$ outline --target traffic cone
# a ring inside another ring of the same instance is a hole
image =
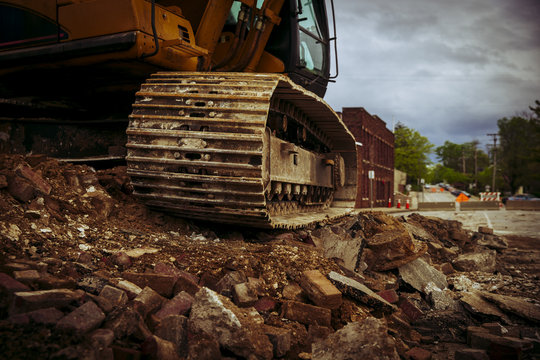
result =
[[[406,209],[409,209],[410,207],[409,201],[407,198],[406,203]]]
[[[391,208],[392,207],[391,198],[389,198],[388,203],[388,208]]]
[[[401,207],[401,203],[400,199],[398,199],[397,206],[398,209],[402,208]]]

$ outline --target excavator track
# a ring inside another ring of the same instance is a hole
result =
[[[337,218],[350,212],[356,196],[356,153],[354,139],[340,119],[322,99],[298,86],[282,75],[272,74],[164,72],[155,74],[142,85],[133,108],[128,129],[127,157],[128,173],[132,180],[135,195],[152,208],[188,218],[262,228],[298,228],[317,222]]]

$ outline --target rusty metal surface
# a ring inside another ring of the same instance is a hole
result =
[[[354,139],[337,116],[323,100],[297,86],[284,76],[268,74],[220,73],[156,73],[141,87],[134,105],[128,130],[128,171],[137,196],[151,207],[185,217],[203,220],[267,228],[294,228],[342,216],[350,211],[341,201],[340,208],[329,207],[335,190],[332,186],[334,171],[321,171],[320,180],[282,182],[272,180],[270,155],[271,144],[267,121],[272,104],[286,102],[298,115],[296,121],[306,127],[304,135],[308,132],[332,152],[332,158],[339,152],[355,153]],[[323,161],[324,156],[315,153],[311,156],[302,150],[312,162]]]

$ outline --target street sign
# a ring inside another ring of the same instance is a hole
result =
[[[369,170],[368,173],[368,177],[369,179],[373,179],[375,178],[375,174],[374,170]]]

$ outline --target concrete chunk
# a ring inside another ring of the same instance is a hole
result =
[[[395,307],[383,298],[364,285],[354,280],[332,271],[328,276],[331,282],[344,294],[378,310],[389,313],[395,311]]]
[[[435,284],[440,289],[444,289],[448,286],[446,276],[441,272],[437,270],[422,259],[419,258],[400,267],[399,268],[399,273],[402,279],[420,292],[425,292],[425,287],[431,282]]]
[[[19,292],[15,293],[10,310],[11,314],[28,312],[29,311],[50,307],[61,308],[66,306],[73,302],[80,300],[85,293],[81,291],[74,291],[66,289],[56,289],[52,290],[46,290],[26,292]]]
[[[473,271],[480,271],[487,272],[491,273],[495,271],[496,265],[496,250],[489,250],[481,252],[465,254],[459,255],[458,258],[453,261],[453,265],[455,269],[466,272]]]

